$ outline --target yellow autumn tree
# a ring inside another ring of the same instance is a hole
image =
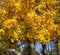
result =
[[[27,42],[25,43],[29,42],[30,42],[30,43],[35,41],[39,41],[43,44],[47,44],[50,40],[55,40],[58,36],[60,32],[59,28],[57,27],[60,25],[56,24],[55,23],[55,17],[59,16],[58,15],[59,10],[58,9],[57,5],[60,1],[58,0],[4,0],[0,1],[0,36],[4,38],[6,42],[9,42],[9,39],[11,43],[15,44],[15,43],[19,41],[17,40],[21,40],[23,42]]]

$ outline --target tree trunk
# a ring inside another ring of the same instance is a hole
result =
[[[57,55],[59,55],[58,46],[58,40],[57,43]]]
[[[49,43],[48,46],[48,55],[50,54],[49,49]]]
[[[28,47],[27,52],[28,50],[28,55],[31,55],[31,43],[28,39],[27,42],[27,49]]]
[[[51,47],[50,45],[51,49],[50,55],[52,55],[52,43],[50,41]]]
[[[42,49],[43,47],[42,54],[45,55],[45,50],[46,44],[42,44]]]
[[[57,55],[59,55],[58,46],[58,41],[55,42],[56,46],[56,49]]]
[[[35,45],[36,43],[34,41],[34,51],[35,49]]]

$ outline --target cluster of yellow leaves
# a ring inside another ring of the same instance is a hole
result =
[[[19,37],[19,35],[21,34],[21,30],[18,25],[17,27],[14,31],[13,34],[11,31],[12,35],[11,33],[11,42],[14,43],[14,41],[18,41]]]
[[[46,42],[47,44],[50,40],[49,35],[50,37],[50,33],[47,29],[43,28],[45,29],[41,29],[39,36],[40,41],[45,44]]]
[[[2,13],[6,14],[6,10],[2,9],[0,9],[0,14],[4,14]]]
[[[21,6],[19,2],[16,2],[15,5],[16,8],[20,10],[20,6]]]
[[[5,34],[5,30],[4,29],[0,29],[0,41],[2,39]]]
[[[6,34],[5,33],[4,29],[0,29],[0,35]]]
[[[2,27],[5,31],[5,35],[9,36],[10,39],[13,44],[14,42],[19,40],[20,39],[22,41],[26,41],[27,37],[31,42],[34,41],[39,41],[44,44],[48,43],[51,39],[56,39],[58,35],[58,34],[60,31],[59,30],[60,28],[56,28],[59,26],[53,22],[55,22],[54,19],[58,14],[57,12],[59,11],[56,9],[55,8],[58,1],[56,0],[44,0],[40,2],[40,0],[38,5],[37,2],[34,0],[3,0],[3,3],[0,4],[2,5],[0,11],[1,11],[0,14],[3,13],[5,14],[4,18],[5,18],[1,26],[2,26]],[[8,30],[7,32],[5,29],[5,28]]]
[[[57,0],[52,0],[54,1],[50,0],[45,0],[48,4],[49,5],[57,5],[55,4],[59,1]]]
[[[3,27],[10,29],[16,27],[17,25],[17,20],[13,19],[7,19],[9,20],[5,20],[3,23]]]
[[[50,39],[56,39],[57,38],[58,34],[56,30],[57,30],[58,25],[54,24],[54,18],[57,15],[57,12],[58,10],[54,10],[54,8],[51,7],[52,5],[55,5],[58,2],[56,0],[54,1],[55,3],[53,3],[53,0],[51,4],[50,1],[48,2],[48,1],[45,1],[38,5],[37,7],[35,7],[35,10],[38,9],[38,10],[42,14],[39,16],[37,14],[35,14],[35,11],[33,12],[33,9],[32,12],[28,12],[27,15],[29,17],[27,18],[28,20],[26,21],[28,25],[29,24],[30,25],[31,24],[32,25],[32,28],[34,32],[32,33],[35,34],[32,36],[30,34],[28,34],[28,37],[33,38],[37,40],[38,39],[39,40],[40,39],[40,42],[41,42],[45,44],[45,43],[48,43],[50,41]],[[37,33],[37,32],[42,31],[43,32],[45,28],[48,32],[45,31],[46,32],[41,34],[41,33]],[[51,8],[50,10],[48,10],[46,4],[48,5],[49,8]],[[34,27],[34,30],[33,27]],[[49,3],[49,5],[48,4]],[[51,5],[49,6],[49,5]],[[31,19],[31,18],[33,18]],[[40,24],[38,25],[38,24]],[[38,27],[40,27],[38,28]],[[40,30],[38,31],[38,30]],[[45,34],[45,33],[47,33]],[[45,10],[46,9],[46,10]],[[27,21],[28,21],[28,22]],[[49,34],[48,33],[49,33]],[[48,34],[48,35],[47,35]],[[35,36],[34,36],[35,35]],[[34,36],[34,37],[33,36]],[[39,38],[40,37],[40,38]]]

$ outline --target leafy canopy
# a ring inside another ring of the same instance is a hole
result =
[[[1,1],[0,2],[0,37],[1,35],[4,39],[5,37],[5,40],[9,40],[13,43],[19,40],[20,40],[24,42],[28,41],[27,40],[27,39],[32,42],[35,41],[39,41],[43,44],[44,44],[48,43],[52,38],[52,40],[57,38],[57,37],[60,33],[60,28],[57,27],[60,27],[59,24],[55,24],[55,19],[54,21],[55,17],[56,17],[60,14],[58,14],[59,11],[57,5],[60,1],[56,0],[3,0]]]

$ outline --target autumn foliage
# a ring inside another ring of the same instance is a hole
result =
[[[59,14],[58,11],[59,13],[59,9],[58,5],[60,1],[56,0],[4,0],[0,1],[0,34],[1,38],[3,37],[7,42],[9,40],[13,43],[18,42],[18,40],[22,40],[20,41],[25,42],[27,41],[27,39],[32,42],[37,41],[39,41],[43,44],[47,44],[47,43],[51,41],[49,40],[55,40],[58,36],[59,34],[60,36],[60,24],[55,24],[55,16],[56,18]]]

